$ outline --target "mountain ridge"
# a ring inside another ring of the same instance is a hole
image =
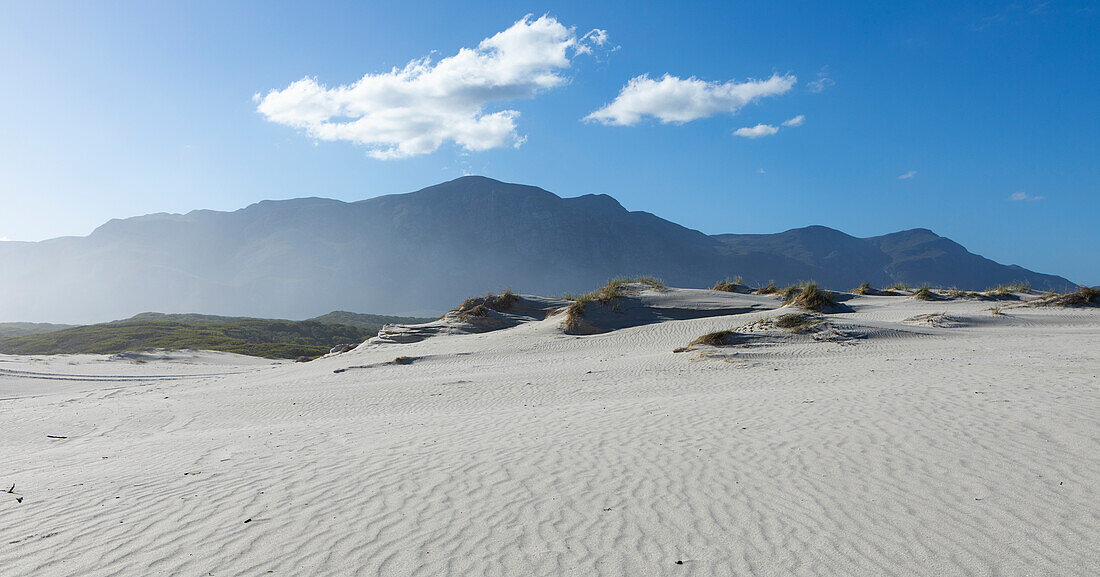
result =
[[[185,214],[160,213],[107,221],[86,237],[67,237],[0,247],[0,270],[8,270],[5,299],[0,299],[0,319],[94,322],[150,310],[275,318],[308,318],[333,310],[368,310],[420,316],[442,312],[468,296],[510,287],[518,291],[545,294],[584,291],[617,275],[652,274],[676,286],[707,287],[726,276],[742,276],[749,283],[788,282],[810,279],[841,290],[866,282],[881,286],[898,282],[976,289],[1017,281],[1029,282],[1037,288],[1061,290],[1074,284],[1064,278],[999,264],[967,251],[963,246],[922,227],[863,239],[818,224],[773,234],[705,234],[644,211],[630,211],[609,195],[593,194],[564,198],[536,186],[505,183],[485,177],[464,177],[415,191],[347,202],[319,197],[260,201],[234,211],[193,210]]]

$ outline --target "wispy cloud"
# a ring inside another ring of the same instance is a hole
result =
[[[766,170],[762,168],[758,168],[756,172],[759,174],[765,174],[766,172]]]
[[[917,171],[913,170],[910,170],[905,173],[901,175],[898,176],[898,179],[904,180],[913,178],[917,175]]]
[[[781,126],[788,127],[797,127],[803,125],[805,120],[805,115],[798,115],[783,122]]]
[[[411,61],[403,68],[376,74],[367,74],[353,84],[329,88],[308,76],[280,90],[271,90],[265,95],[256,94],[257,109],[267,120],[299,129],[320,141],[349,141],[366,147],[368,156],[380,159],[396,159],[431,153],[450,140],[469,152],[523,144],[524,138],[515,130],[519,111],[508,109],[487,113],[484,108],[490,104],[532,98],[540,92],[567,84],[570,79],[563,72],[570,67],[572,58],[608,44],[607,32],[597,28],[578,38],[574,28],[567,27],[548,15],[533,20],[530,14],[503,31],[481,41],[476,48],[462,48],[455,55],[433,62],[430,56]]]
[[[710,82],[693,77],[686,79],[666,74],[656,81],[647,75],[637,76],[628,82],[612,102],[585,117],[586,121],[592,121],[607,125],[635,125],[647,116],[654,118],[663,123],[682,123],[720,114],[733,114],[746,105],[762,98],[780,95],[789,91],[798,80],[794,75],[775,75],[765,80]]]
[[[746,127],[740,128],[734,131],[734,135],[753,139],[776,134],[780,130],[776,126],[765,124],[758,124],[752,127]]]
[[[1032,196],[1023,191],[1019,191],[1011,194],[1009,199],[1013,201],[1020,201],[1031,202],[1044,200],[1046,196],[1038,195]]]
[[[817,73],[817,78],[807,83],[807,88],[810,92],[819,93],[836,84],[836,82],[830,78],[830,71],[828,65],[820,69]]]

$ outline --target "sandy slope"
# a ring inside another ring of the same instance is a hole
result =
[[[483,334],[440,334],[410,344],[374,344],[306,364],[277,364],[211,353],[139,364],[86,357],[37,361],[1,356],[0,371],[0,483],[21,495],[0,495],[0,575],[13,575],[962,575],[1096,575],[1100,569],[1100,309],[1010,308],[994,317],[985,302],[927,302],[897,297],[858,297],[847,303],[855,312],[831,315],[833,339],[762,331],[748,345],[672,353],[706,331],[741,327],[777,313],[771,297],[675,290],[641,295],[623,311],[668,307],[669,314],[636,314],[651,322],[590,336],[564,335],[558,315]],[[145,376],[136,380],[50,381],[43,374]],[[942,326],[901,321],[919,314],[946,311],[953,321]],[[694,303],[721,316],[678,320]],[[416,358],[410,365],[389,364],[398,354]]]

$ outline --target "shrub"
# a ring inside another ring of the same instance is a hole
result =
[[[863,283],[858,287],[852,290],[852,293],[859,295],[865,295],[872,294],[873,290],[870,283]]]

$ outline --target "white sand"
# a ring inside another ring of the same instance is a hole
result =
[[[564,335],[557,316],[481,334],[439,334],[411,344],[373,344],[307,364],[279,363],[221,354],[194,353],[142,363],[93,357],[0,357],[0,483],[21,495],[0,494],[0,576],[80,575],[624,575],[1100,575],[1100,309],[1013,308],[993,317],[986,301],[925,302],[899,297],[859,297],[848,302],[855,312],[832,315],[818,339],[771,329],[756,330],[747,345],[672,353],[702,333],[744,326],[775,313],[772,297],[674,290],[625,301],[616,331],[590,336]],[[630,326],[630,319],[680,318],[694,308],[740,314]],[[947,312],[951,322],[903,321],[918,314]],[[407,366],[387,363],[399,354],[417,358]],[[592,319],[614,319],[612,311],[592,310]]]

